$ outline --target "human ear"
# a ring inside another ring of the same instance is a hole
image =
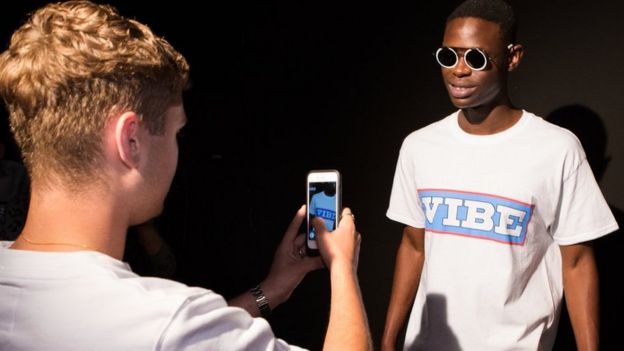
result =
[[[519,65],[521,61],[523,54],[523,46],[519,44],[510,44],[509,51],[510,51],[508,61],[508,72],[511,72],[515,70]]]
[[[140,160],[140,150],[139,134],[140,120],[136,113],[128,111],[122,114],[118,119],[115,126],[115,140],[118,154],[121,160],[128,168],[137,168]]]

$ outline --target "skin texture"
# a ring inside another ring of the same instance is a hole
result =
[[[330,233],[325,227],[323,220],[317,217],[313,221],[321,256],[330,272],[331,290],[331,302],[330,317],[323,350],[373,350],[371,337],[357,278],[357,269],[361,237],[355,230],[354,219],[349,208],[344,208],[337,229]]]
[[[592,245],[584,243],[560,247],[562,256],[562,269],[564,288],[566,303],[574,333],[578,351],[599,350],[599,301],[598,274]]]
[[[507,74],[512,71],[519,65],[522,54],[522,45],[515,45],[512,50],[506,48],[509,43],[505,43],[501,40],[498,24],[471,17],[454,19],[447,24],[442,45],[459,49],[462,54],[465,49],[477,47],[482,49],[495,59],[483,71],[472,71],[461,58],[456,66],[450,69],[441,68],[442,77],[452,104],[461,110],[459,118],[460,127],[470,134],[493,134],[504,130],[510,127],[518,121],[521,115],[521,110],[512,107],[507,94]]]
[[[459,50],[461,56],[467,48],[480,48],[494,59],[483,71],[472,71],[461,58],[454,68],[441,68],[442,77],[452,104],[461,110],[458,117],[459,126],[467,133],[479,135],[491,135],[508,129],[520,119],[522,112],[511,104],[507,90],[507,75],[517,68],[521,61],[523,50],[522,46],[514,43],[508,50],[508,43],[502,41],[498,24],[477,18],[468,17],[452,19],[446,26],[442,46],[452,47]],[[561,246],[564,292],[577,344],[578,350],[598,350],[598,277],[591,245],[583,244]],[[425,258],[424,243],[424,230],[420,228],[405,227],[402,240],[398,249],[392,291],[382,341],[382,351],[396,350],[397,337],[404,324],[417,291]]]
[[[381,347],[382,350],[396,350],[396,341],[399,333],[407,317],[416,294],[425,258],[424,237],[424,229],[407,226],[404,229],[402,239],[396,257],[394,277],[391,296],[385,324]]]
[[[145,222],[159,214],[162,210],[164,198],[171,183],[177,162],[177,150],[176,134],[187,121],[181,104],[169,108],[166,112],[166,129],[164,135],[151,135],[140,123],[138,115],[131,111],[127,111],[111,119],[104,131],[104,147],[105,161],[109,166],[101,168],[106,180],[96,183],[77,194],[65,187],[60,182],[54,187],[43,184],[36,178],[32,180],[32,193],[28,215],[23,231],[11,248],[41,251],[72,251],[79,250],[81,245],[104,253],[118,259],[122,259],[125,246],[125,237],[128,226]],[[160,161],[154,156],[161,152],[163,157]],[[159,170],[159,175],[153,175],[154,170]]]
[[[323,350],[373,350],[372,341],[357,278],[357,267],[361,237],[356,231],[352,216],[346,214],[351,213],[350,208],[345,208],[337,229],[330,233],[325,227],[323,220],[318,217],[313,222],[317,237],[321,257],[308,257],[298,253],[305,247],[305,235],[298,235],[297,230],[305,217],[305,205],[295,215],[276,253],[270,272],[266,279],[260,284],[273,308],[287,299],[309,270],[318,269],[324,265],[329,269],[331,284],[330,318],[324,343]],[[229,305],[244,308],[254,316],[260,316],[260,312],[252,295],[247,293],[228,301]]]

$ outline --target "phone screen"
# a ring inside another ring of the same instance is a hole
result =
[[[320,173],[311,172],[308,177],[308,223],[307,244],[308,248],[314,250],[318,249],[316,242],[316,234],[311,222],[315,217],[319,217],[323,219],[326,228],[330,231],[336,230],[338,214],[340,203],[340,192],[339,175],[336,170],[331,172]]]

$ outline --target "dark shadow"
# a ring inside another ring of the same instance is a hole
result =
[[[0,127],[0,240],[14,241],[24,226],[27,215],[29,203],[29,178],[26,169],[20,160],[19,153],[15,152],[13,140],[8,131],[8,126],[4,121]]]
[[[455,334],[448,324],[447,319],[447,305],[445,296],[438,294],[428,294],[426,300],[421,317],[421,333],[417,336],[415,342],[406,350],[415,351],[428,349],[429,340],[436,340],[437,345],[442,339],[445,345],[441,349],[448,351],[461,351],[461,347]]]
[[[622,300],[624,290],[618,282],[623,275],[622,260],[619,256],[624,251],[624,244],[621,237],[621,230],[594,241],[594,248],[600,279],[600,337],[602,349],[609,349],[618,344],[619,323],[624,311]],[[600,116],[592,110],[579,104],[560,107],[549,114],[547,120],[571,131],[578,137],[585,151],[590,166],[598,182],[600,182],[610,162],[610,157],[606,154],[607,142],[607,132]],[[566,306],[563,304],[559,329],[553,351],[564,350],[575,350],[575,341]],[[624,212],[610,204],[611,209],[621,229],[624,222]]]
[[[176,269],[176,257],[161,233],[156,218],[145,223],[128,228],[128,234],[126,238],[126,245],[123,260],[129,264],[133,272],[141,276],[149,276],[169,279],[173,279]]]
[[[556,109],[549,114],[546,119],[550,122],[569,130],[577,136],[581,143],[587,156],[588,161],[595,176],[597,181],[600,182],[610,161],[610,157],[606,155],[607,143],[608,136],[605,126],[600,116],[592,110],[582,105],[576,104],[574,105],[567,105]]]

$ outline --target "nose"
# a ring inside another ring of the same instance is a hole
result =
[[[472,70],[466,65],[464,55],[461,55],[458,60],[457,64],[452,69],[452,74],[458,77],[466,76],[471,74]]]

